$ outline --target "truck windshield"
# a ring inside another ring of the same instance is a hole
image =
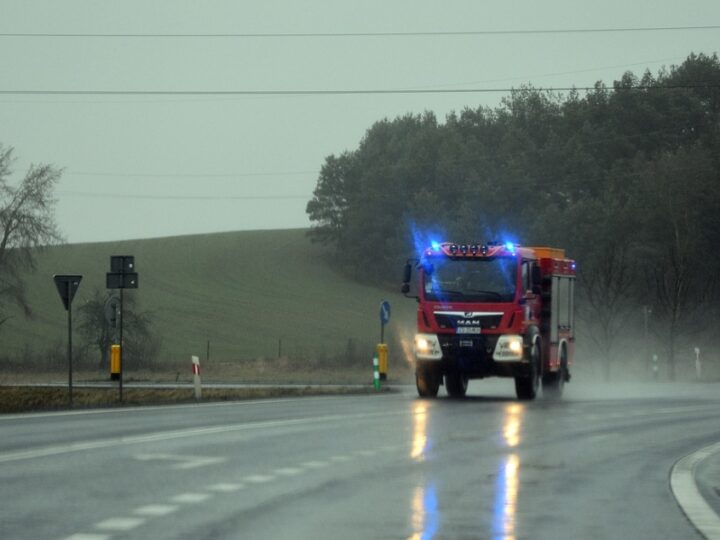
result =
[[[455,260],[443,257],[439,257],[427,261],[426,270],[424,277],[424,292],[427,300],[465,302],[512,302],[515,296],[517,273],[517,259],[510,257],[501,257],[490,259]]]

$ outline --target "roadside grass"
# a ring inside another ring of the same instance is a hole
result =
[[[125,292],[136,297],[139,310],[149,311],[155,332],[162,340],[161,352],[145,368],[163,371],[168,366],[189,365],[190,355],[200,356],[205,371],[215,365],[264,363],[267,374],[282,371],[283,358],[291,358],[295,369],[305,365],[314,372],[326,365],[328,370],[361,370],[370,365],[374,346],[379,337],[379,305],[382,299],[390,301],[394,312],[386,331],[391,363],[402,363],[400,347],[392,345],[413,332],[416,304],[396,292],[359,284],[335,272],[328,262],[329,254],[308,240],[305,229],[271,231],[249,231],[51,247],[39,253],[37,271],[27,277],[26,286],[34,317],[28,320],[18,311],[11,313],[12,318],[0,327],[0,377],[21,365],[29,370],[64,370],[68,320],[52,281],[53,274],[80,274],[84,276],[73,304],[75,328],[79,328],[77,310],[97,288],[104,291],[110,255],[134,255],[139,278],[139,289]],[[89,364],[97,364],[98,352],[90,347],[76,331],[73,350]],[[372,265],[371,253],[366,264]]]
[[[73,388],[73,409],[101,408],[123,406],[138,406],[195,403],[193,388],[164,389],[146,388],[124,388],[122,405],[118,400],[118,390],[114,388]],[[326,388],[314,386],[294,387],[233,388],[221,389],[204,388],[202,392],[202,402],[227,401],[289,397],[333,395],[356,395],[377,393],[370,385],[362,387],[336,387]],[[35,387],[1,386],[0,391],[0,414],[27,412],[70,410],[68,388],[55,387]]]

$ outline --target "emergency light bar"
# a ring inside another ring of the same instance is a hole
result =
[[[464,256],[471,255],[475,256],[479,254],[486,256],[491,248],[501,248],[508,252],[512,255],[516,255],[516,248],[520,247],[512,242],[502,242],[492,241],[485,244],[467,244],[441,243],[433,241],[430,248],[425,252],[429,255],[436,253],[443,252],[452,256],[456,256],[460,255]]]

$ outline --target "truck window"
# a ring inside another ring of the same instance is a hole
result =
[[[491,259],[454,260],[445,258],[433,259],[434,271],[429,275],[425,275],[424,291],[427,300],[444,301],[485,302],[509,302],[513,301],[515,294],[517,274],[517,259],[510,257],[500,257]]]

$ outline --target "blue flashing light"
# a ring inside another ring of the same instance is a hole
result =
[[[436,241],[432,241],[431,243],[431,247],[433,251],[440,251],[441,245],[440,247],[440,243]]]
[[[513,252],[515,251],[515,247],[514,243],[510,242],[506,242],[505,245],[505,247],[508,251]]]

